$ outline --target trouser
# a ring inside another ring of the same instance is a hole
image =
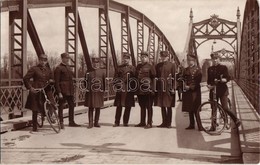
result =
[[[64,96],[62,97],[64,98],[59,100],[59,105],[58,110],[59,108],[58,114],[60,122],[61,123],[63,123],[63,111],[65,102],[67,101],[69,108],[69,123],[74,123],[74,105],[75,107],[74,102],[74,96]]]
[[[120,124],[120,120],[122,112],[123,107],[121,106],[117,106],[116,110],[115,119],[115,124]],[[123,122],[124,124],[128,124],[130,115],[131,107],[125,107],[125,109],[123,117]]]
[[[152,120],[153,112],[152,110],[153,98],[151,95],[138,95],[138,101],[141,108],[141,119],[140,123],[143,124],[145,124],[146,122],[145,123],[146,113],[146,108],[147,110],[148,119],[147,117],[147,124],[152,124]]]
[[[229,110],[228,103],[228,96],[227,91],[223,96],[219,97],[217,97],[217,100],[220,99],[220,102],[224,111],[229,115],[234,122],[237,122],[238,119],[235,114],[230,108]],[[216,126],[215,122],[216,123],[216,117],[213,116],[216,116],[216,112],[212,112],[213,119],[214,117],[215,119],[213,122],[212,120],[212,126]],[[210,94],[211,99],[212,98],[212,94]]]
[[[100,108],[95,108],[95,112],[94,123],[95,125],[98,124],[99,119],[100,115]],[[89,120],[89,125],[93,125],[93,114],[94,108],[89,108],[88,116]]]
[[[171,126],[172,118],[172,108],[170,107],[161,107],[162,120],[162,124],[167,126]]]
[[[177,89],[178,95],[178,99],[181,100],[182,100],[181,96],[182,92],[182,90],[179,86]]]
[[[37,130],[37,116],[38,112],[36,111],[32,111],[32,122],[34,131],[36,128]]]

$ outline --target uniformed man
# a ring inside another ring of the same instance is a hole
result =
[[[43,94],[35,91],[35,88],[43,88],[47,83],[52,82],[53,82],[53,73],[49,66],[48,65],[48,60],[47,55],[43,54],[39,56],[39,64],[30,68],[26,74],[23,78],[24,84],[26,88],[30,90],[27,99],[25,106],[25,108],[31,109],[32,111],[32,121],[33,127],[32,131],[37,131],[37,113],[41,113],[44,112],[44,106],[43,104],[45,100]],[[55,104],[54,98],[52,93],[51,88],[46,88],[46,93],[49,100],[54,104]],[[30,79],[33,79],[33,82],[30,81]]]
[[[137,94],[138,96],[138,101],[141,108],[141,120],[139,124],[138,124],[134,126],[138,127],[152,128],[152,114],[153,116],[152,108],[154,93],[153,84],[153,80],[155,77],[155,69],[153,65],[149,64],[149,57],[148,52],[142,51],[141,54],[141,61],[142,63],[137,65],[136,70],[136,75],[138,80],[138,84],[139,86]],[[148,114],[147,125],[145,121],[146,115],[146,109]]]
[[[183,97],[183,104],[182,108],[185,109],[185,108],[188,110],[182,110],[184,111],[188,111],[189,113],[189,126],[185,129],[195,129],[195,121],[194,117],[196,118],[198,129],[200,132],[202,130],[201,126],[198,121],[196,117],[196,114],[197,110],[201,103],[201,88],[200,84],[202,77],[202,73],[199,67],[197,66],[196,65],[196,56],[191,54],[192,55],[189,55],[187,59],[188,61],[188,66],[189,67],[185,68],[183,75],[185,80],[185,92],[182,94],[186,96]]]
[[[175,105],[175,82],[174,78],[175,76],[175,64],[169,61],[169,55],[168,51],[162,51],[161,50],[160,55],[162,62],[158,63],[156,66],[156,78],[158,78],[158,80],[156,83],[156,89],[155,102],[154,100],[155,106],[161,107],[162,120],[162,124],[156,127],[164,127],[171,128],[172,116],[172,109]]]
[[[116,127],[120,125],[120,120],[122,111],[122,107],[125,107],[125,109],[123,117],[123,125],[127,127],[128,125],[131,108],[135,106],[134,93],[134,92],[130,90],[132,89],[129,83],[130,78],[133,78],[135,75],[135,67],[129,64],[130,62],[130,56],[128,53],[124,53],[123,56],[123,64],[118,67],[118,70],[116,74],[115,72],[115,76],[114,80],[119,82],[118,83],[119,87],[119,91],[117,92],[116,93],[115,101],[114,102],[114,106],[117,106],[116,111],[115,118],[115,122],[113,126]]]
[[[74,120],[74,106],[75,108],[74,99],[74,90],[73,77],[73,73],[69,65],[69,61],[70,57],[68,53],[63,53],[61,54],[61,58],[62,62],[55,68],[54,74],[55,80],[55,84],[56,92],[58,93],[59,101],[59,110],[58,112],[59,118],[61,125],[61,129],[64,129],[63,111],[66,100],[67,101],[69,108],[69,126],[72,127],[78,127],[81,125],[76,124]]]
[[[209,67],[207,73],[208,74],[207,83],[210,90],[210,98],[213,99],[213,89],[215,84],[216,86],[216,94],[217,100],[220,99],[221,104],[224,110],[225,110],[235,123],[238,128],[241,124],[241,121],[237,118],[233,111],[231,111],[228,107],[228,94],[229,96],[228,88],[226,84],[229,80],[230,82],[230,78],[227,67],[225,65],[221,65],[220,62],[220,60],[218,54],[212,53],[211,56],[213,66]],[[215,121],[214,120],[210,129],[211,131],[215,131],[216,130],[214,122],[217,122]]]
[[[100,108],[104,106],[104,101],[105,81],[105,76],[106,78],[105,70],[100,68],[100,62],[101,62],[99,58],[92,58],[92,63],[94,70],[92,71],[87,71],[85,78],[86,82],[87,82],[86,87],[87,87],[87,91],[85,95],[85,102],[84,106],[88,107],[89,109],[88,113],[89,123],[88,128],[96,127],[100,127],[99,122],[100,112]],[[93,113],[95,109],[95,113],[94,122],[93,119]]]

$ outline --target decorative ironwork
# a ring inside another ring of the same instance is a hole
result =
[[[214,14],[215,15],[211,15],[210,22],[209,23],[212,27],[216,28],[220,23],[218,19],[219,16]]]

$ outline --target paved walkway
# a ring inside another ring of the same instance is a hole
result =
[[[51,163],[88,164],[92,163],[99,164],[175,164],[212,163],[240,163],[241,161],[237,131],[236,129],[226,130],[220,136],[211,136],[205,133],[194,130],[184,130],[188,125],[188,114],[181,112],[181,102],[177,102],[176,108],[173,111],[173,128],[170,129],[153,127],[152,129],[137,128],[132,125],[139,123],[140,110],[137,102],[135,108],[131,110],[130,127],[112,127],[114,121],[115,107],[112,107],[101,110],[101,116],[100,118],[101,128],[87,129],[87,114],[82,114],[75,117],[76,122],[82,125],[82,127],[76,128],[67,127],[58,134],[54,133],[47,124],[38,132],[31,132],[31,127],[20,130],[5,133],[1,135],[1,163],[5,164],[14,163],[25,163],[29,164],[34,163]],[[159,125],[161,122],[161,116],[159,107],[154,107],[153,125]],[[207,99],[208,93],[203,91],[203,100]],[[68,122],[66,118],[64,123]]]

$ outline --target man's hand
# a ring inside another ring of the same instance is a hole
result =
[[[208,85],[207,86],[209,89],[213,89],[214,87],[215,86]]]
[[[53,79],[49,79],[49,83],[52,84],[54,84],[55,81]]]
[[[190,88],[190,86],[186,85],[185,86],[185,90],[189,90]]]
[[[30,92],[34,93],[38,93],[37,92],[32,86],[30,89]]]
[[[63,97],[62,93],[59,93],[59,99],[63,99]]]
[[[222,82],[224,83],[228,81],[227,80],[226,78],[222,78],[221,81]]]

